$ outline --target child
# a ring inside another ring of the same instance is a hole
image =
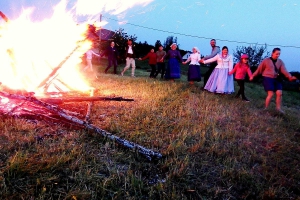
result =
[[[84,69],[84,71],[88,69],[91,71],[93,71],[92,61],[93,55],[98,56],[96,57],[100,57],[100,55],[96,53],[92,50],[91,49],[87,51],[86,54],[86,59],[87,65]]]
[[[248,102],[250,101],[246,98],[246,97],[244,93],[244,85],[245,81],[244,80],[247,73],[249,77],[252,77],[252,75],[249,64],[248,63],[248,56],[247,54],[243,54],[241,57],[241,58],[240,62],[235,65],[234,69],[229,72],[229,75],[233,75],[231,74],[235,73],[235,78],[240,88],[236,96],[234,97],[239,98],[240,95],[242,95],[242,100]]]
[[[183,64],[190,62],[188,70],[188,80],[191,85],[195,84],[194,83],[194,81],[198,81],[197,82],[201,81],[200,66],[199,61],[201,60],[200,55],[200,53],[197,47],[195,47],[192,49],[193,53],[190,56]]]

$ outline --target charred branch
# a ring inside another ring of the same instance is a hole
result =
[[[88,123],[85,121],[73,116],[68,115],[65,111],[56,105],[52,105],[48,103],[42,101],[32,96],[27,96],[15,94],[11,94],[3,91],[0,91],[0,95],[10,99],[15,99],[27,101],[43,107],[52,112],[58,115],[65,120],[71,123],[76,123],[74,124],[80,125],[89,130],[99,134],[106,138],[107,138],[126,148],[136,151],[150,160],[154,159],[158,159],[162,158],[162,155],[158,152],[149,149],[142,146],[121,138],[110,133],[100,128]]]
[[[69,102],[82,102],[87,101],[91,102],[96,101],[134,101],[134,99],[129,99],[121,97],[66,97],[62,98],[39,98],[39,100],[40,100],[47,103],[54,104],[61,104]]]

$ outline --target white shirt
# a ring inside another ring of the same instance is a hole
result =
[[[228,69],[226,68],[228,68],[230,72],[233,68],[233,60],[232,56],[228,54],[226,57],[222,57],[222,55],[221,54],[217,54],[215,57],[205,60],[204,59],[204,64],[210,63],[216,61],[217,61],[218,66],[217,64],[216,68]]]
[[[187,62],[191,61],[190,64],[191,65],[200,65],[199,62],[200,59],[201,61],[200,53],[201,52],[197,53],[193,53],[189,55],[191,56],[185,61]]]
[[[133,54],[132,46],[130,44],[128,47],[128,52],[126,53]]]

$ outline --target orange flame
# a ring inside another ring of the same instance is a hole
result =
[[[66,11],[67,0],[62,0],[54,9],[52,17],[38,22],[34,22],[29,19],[34,9],[28,9],[24,10],[20,17],[15,20],[8,20],[4,14],[0,13],[5,22],[0,24],[0,81],[4,85],[12,89],[18,89],[30,92],[41,93],[45,92],[40,88],[41,83],[45,82],[51,73],[58,69],[57,78],[63,81],[63,85],[67,85],[66,90],[70,88],[74,90],[88,91],[90,88],[80,72],[79,65],[81,62],[81,57],[92,45],[91,41],[86,40],[86,34],[88,27],[86,24],[77,24],[74,19],[75,15]],[[93,18],[100,13],[104,12],[115,15],[119,14],[137,5],[145,6],[154,0],[78,0],[76,6],[76,15],[92,16],[86,21],[91,20],[97,21]],[[49,87],[47,92],[55,91],[55,87]],[[108,23],[104,21],[95,26],[102,26]]]
[[[87,30],[87,25],[79,25],[73,20],[72,15],[66,12],[64,3],[60,3],[55,8],[53,16],[40,22],[33,22],[28,19],[32,11],[31,9],[26,9],[18,19],[9,21],[0,27],[0,80],[3,84],[12,89],[22,89],[22,90],[38,92],[37,89],[40,83],[44,81],[55,68],[59,66],[62,61],[65,61],[59,71],[59,76],[64,83],[75,90],[87,90],[90,88],[79,72],[79,64],[81,61],[80,57],[90,48],[92,43],[85,38],[85,34]]]

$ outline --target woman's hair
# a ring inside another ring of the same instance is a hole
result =
[[[222,49],[222,50],[227,49],[228,52],[228,47],[227,46],[223,46]]]
[[[277,51],[281,51],[281,49],[279,48],[274,48],[272,51],[272,53],[275,53]]]

